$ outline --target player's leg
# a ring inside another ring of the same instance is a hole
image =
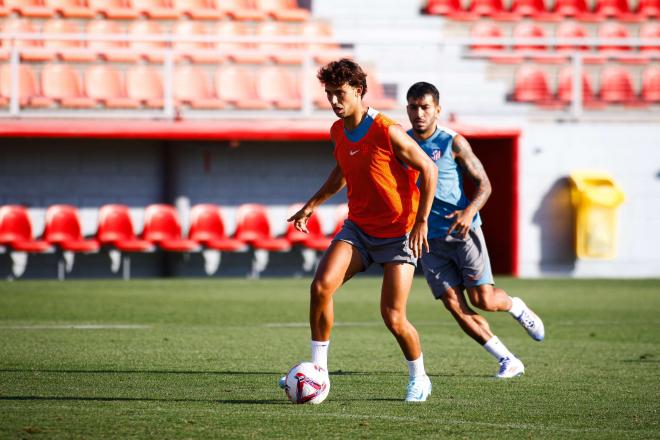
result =
[[[384,269],[383,283],[381,293],[381,315],[387,327],[394,336],[399,344],[408,364],[410,377],[406,395],[406,401],[425,401],[431,393],[432,389],[430,380],[425,371],[419,336],[416,329],[407,319],[406,306],[414,274],[415,266],[407,263],[385,263]]]
[[[482,345],[492,338],[493,334],[486,319],[470,308],[464,295],[463,286],[456,286],[445,290],[440,297],[443,304],[453,317],[464,332],[478,343]]]

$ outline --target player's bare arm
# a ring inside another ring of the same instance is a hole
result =
[[[457,162],[461,166],[476,185],[476,191],[472,198],[471,203],[463,210],[455,211],[447,216],[447,218],[454,218],[454,222],[451,226],[448,232],[449,234],[456,232],[460,237],[465,237],[470,229],[474,216],[486,203],[492,191],[491,183],[481,162],[474,153],[468,141],[462,135],[457,135],[454,139],[452,146],[452,152]]]
[[[308,233],[308,230],[306,225],[315,208],[323,203],[339,191],[345,186],[346,182],[342,172],[338,165],[336,165],[322,186],[305,204],[302,208],[287,220],[289,222],[294,222],[294,226],[297,230]]]
[[[409,243],[415,257],[421,257],[424,248],[428,253],[429,248],[427,238],[428,228],[428,218],[436,188],[438,170],[435,164],[424,152],[413,139],[409,137],[401,127],[397,125],[392,125],[389,129],[390,138],[395,153],[399,159],[414,169],[420,172],[420,201],[415,224],[410,234]]]

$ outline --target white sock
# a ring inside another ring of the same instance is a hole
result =
[[[311,356],[312,362],[318,365],[328,371],[327,365],[328,349],[330,341],[315,341],[311,340]]]
[[[511,307],[508,311],[514,318],[518,318],[523,312],[525,308],[525,304],[520,298],[516,297],[511,297],[512,304]]]
[[[499,339],[497,336],[494,336],[486,342],[482,347],[495,358],[498,362],[507,357],[511,358],[515,357]]]
[[[409,371],[409,375],[411,379],[422,376],[426,375],[425,371],[423,358],[423,354],[420,354],[419,358],[415,360],[411,361],[406,360],[408,365]]]

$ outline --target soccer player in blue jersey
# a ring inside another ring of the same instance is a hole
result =
[[[453,316],[461,328],[499,362],[498,378],[508,378],[523,375],[524,366],[492,332],[486,319],[472,309],[465,298],[466,291],[472,306],[487,311],[508,311],[523,327],[533,339],[540,341],[544,339],[544,327],[540,318],[519,298],[509,296],[504,290],[494,287],[489,258],[481,226],[479,211],[485,204],[491,193],[491,185],[483,166],[464,137],[450,129],[438,126],[437,121],[441,110],[438,90],[431,83],[419,82],[411,86],[407,93],[407,113],[413,128],[408,132],[438,166],[438,181],[429,219],[428,236],[430,251],[423,254],[421,264],[428,283],[435,298],[440,299]],[[463,189],[463,173],[467,174],[476,183],[476,191],[470,202]]]

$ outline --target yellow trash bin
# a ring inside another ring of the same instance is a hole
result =
[[[609,174],[596,171],[577,171],[570,174],[571,188],[571,199],[576,211],[576,254],[578,258],[601,259],[613,259],[616,255],[617,233],[617,207],[624,202],[624,193]]]

